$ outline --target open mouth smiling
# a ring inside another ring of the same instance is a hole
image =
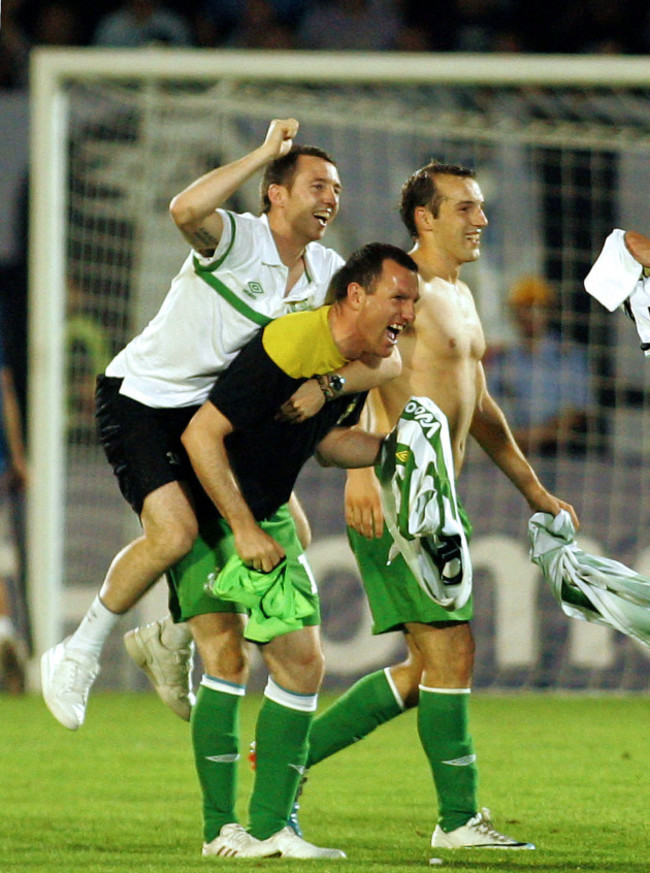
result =
[[[404,325],[402,324],[393,323],[388,326],[387,331],[390,341],[394,345],[398,339],[400,334],[404,328]]]
[[[327,210],[322,212],[318,212],[313,214],[316,219],[322,227],[326,227],[330,219],[331,215]]]

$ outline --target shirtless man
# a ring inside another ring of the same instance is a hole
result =
[[[468,705],[473,671],[474,643],[471,629],[472,601],[453,613],[442,608],[426,596],[400,556],[386,567],[392,539],[384,527],[379,487],[372,469],[348,471],[346,518],[373,616],[374,634],[403,629],[409,654],[405,662],[364,677],[314,722],[310,736],[309,767],[364,736],[405,709],[418,705],[418,728],[421,742],[431,767],[437,792],[439,817],[431,842],[435,848],[494,847],[508,849],[532,849],[533,844],[508,837],[493,829],[487,810],[478,808],[476,756],[468,729]],[[573,508],[547,491],[516,444],[504,416],[487,389],[482,362],[486,342],[471,292],[460,279],[461,266],[479,258],[482,231],[487,224],[481,191],[471,169],[434,163],[421,168],[408,179],[402,189],[401,216],[415,243],[410,253],[419,268],[420,298],[414,325],[402,334],[399,345],[403,361],[402,375],[374,391],[372,429],[392,428],[411,394],[430,397],[448,417],[457,478],[461,471],[470,434],[524,496],[531,510],[556,514],[564,507],[578,524]]]

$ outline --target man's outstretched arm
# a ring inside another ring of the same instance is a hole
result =
[[[190,245],[198,252],[207,257],[213,253],[221,237],[223,226],[221,217],[216,211],[253,175],[271,161],[286,154],[290,149],[299,125],[295,119],[274,119],[270,124],[263,144],[238,160],[213,170],[202,176],[173,198],[170,204],[170,213],[175,223]]]
[[[325,438],[317,446],[317,457],[322,466],[333,466],[345,468],[359,468],[370,467],[377,463],[383,442],[387,435],[370,433],[353,427],[338,427],[329,432]]]

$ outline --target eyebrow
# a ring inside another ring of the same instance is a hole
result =
[[[316,177],[310,181],[315,182],[323,182],[328,184],[331,183],[332,185],[340,190],[343,187],[341,181],[333,181],[326,177]]]
[[[482,199],[460,199],[456,200],[452,198],[448,197],[446,199],[450,201],[452,204],[461,206],[468,205],[476,205],[482,207],[486,202]]]

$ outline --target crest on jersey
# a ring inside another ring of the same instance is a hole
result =
[[[264,293],[264,290],[261,284],[255,281],[251,281],[242,289],[251,297],[255,297],[260,295]]]

